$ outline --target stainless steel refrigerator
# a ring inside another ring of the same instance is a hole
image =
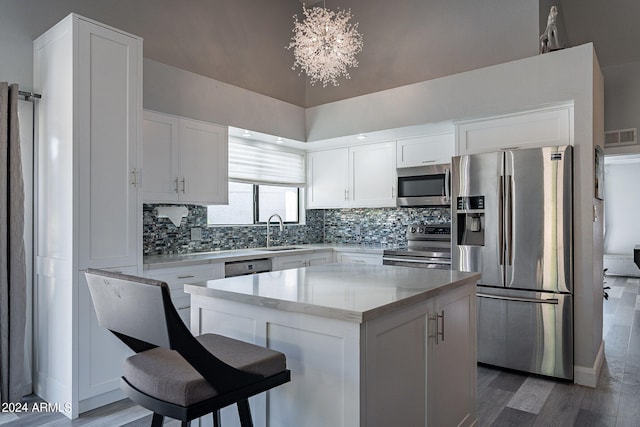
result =
[[[572,176],[572,146],[559,146],[460,156],[452,158],[452,269],[482,272],[477,292],[478,332],[477,341],[479,362],[558,378],[573,379]]]

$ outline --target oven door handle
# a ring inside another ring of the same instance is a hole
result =
[[[450,260],[445,260],[430,258],[414,259],[416,258],[407,258],[387,257],[383,257],[383,261],[392,261],[412,263],[421,264],[436,264],[449,265],[451,264]]]

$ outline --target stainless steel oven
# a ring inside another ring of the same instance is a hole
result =
[[[451,269],[451,240],[450,225],[444,225],[412,224],[407,227],[407,243],[406,247],[385,250],[383,253],[383,265],[407,266],[421,268],[442,269]]]
[[[406,168],[398,168],[397,171],[398,180],[397,184],[397,206],[402,207],[427,206],[450,206],[450,164],[442,164],[440,165],[434,165]]]

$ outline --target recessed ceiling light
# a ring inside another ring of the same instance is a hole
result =
[[[253,135],[247,130],[245,130],[242,135],[244,137],[250,137]]]
[[[284,142],[282,138],[283,137],[277,137],[276,142],[276,143],[281,144]]]
[[[359,134],[358,136],[357,134],[357,139],[362,140],[366,139],[367,137],[367,136],[363,134]]]

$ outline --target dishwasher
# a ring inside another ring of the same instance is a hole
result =
[[[246,275],[267,272],[271,272],[271,258],[264,258],[262,259],[256,259],[225,262],[225,278]]]

